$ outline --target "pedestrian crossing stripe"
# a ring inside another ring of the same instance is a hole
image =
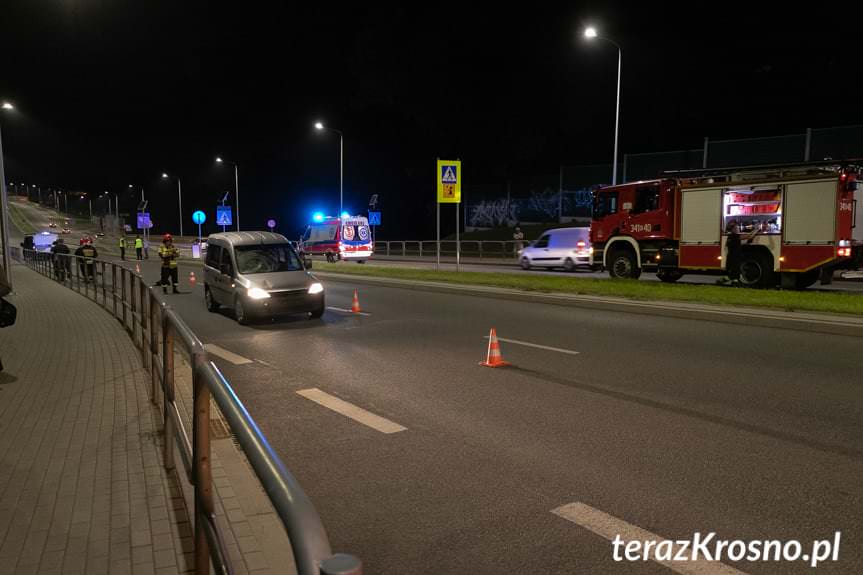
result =
[[[456,170],[455,166],[442,166],[443,170],[441,181],[446,184],[453,184],[457,183]]]

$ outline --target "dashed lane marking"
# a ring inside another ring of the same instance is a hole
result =
[[[701,559],[690,561],[679,561],[660,559],[656,557],[656,546],[665,541],[663,537],[638,527],[583,503],[577,502],[567,504],[552,510],[552,513],[586,529],[610,541],[614,541],[618,534],[623,542],[636,541],[641,541],[643,546],[645,541],[655,541],[650,550],[650,559],[682,575],[746,575],[745,573],[720,562]],[[672,541],[672,548],[671,557],[675,557],[681,546]],[[619,550],[622,556],[625,545]],[[686,555],[691,557],[691,548]]]
[[[503,342],[535,348],[572,355],[577,355],[581,352],[576,351],[547,346],[511,339],[501,337],[497,337],[498,340]],[[484,336],[485,340],[490,336]]]
[[[392,421],[374,414],[355,405],[315,388],[299,390],[296,393],[320,405],[356,421],[383,433],[390,434],[405,431],[407,428]]]
[[[235,365],[242,365],[252,363],[252,360],[246,358],[229,351],[215,344],[209,343],[204,345],[205,350],[209,353],[221,358],[234,364]]]

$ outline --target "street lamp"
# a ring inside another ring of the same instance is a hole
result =
[[[178,175],[177,179],[178,187],[179,218],[180,227],[179,228],[181,238],[183,235],[183,228],[182,205],[182,196],[181,183],[181,179]],[[169,174],[162,172],[162,179],[169,179]]]
[[[340,184],[339,182],[340,193],[339,214],[341,214],[343,210],[343,133],[340,131],[333,128],[325,127],[322,122],[319,121],[314,124],[315,129],[319,131],[327,130],[338,134],[340,139],[340,146],[339,150],[340,162]]]
[[[606,37],[598,35],[596,28],[592,27],[587,27],[584,31],[584,37],[588,40],[599,39],[610,43],[616,47],[618,51],[617,97],[616,102],[615,131],[613,164],[612,185],[616,185],[617,175],[618,142],[619,128],[620,93],[621,83],[622,49],[616,42]]]
[[[240,230],[239,205],[238,175],[238,164],[229,160],[225,160],[221,157],[217,155],[216,160],[217,163],[226,163],[234,166],[235,176],[235,191],[236,213],[236,229],[239,233]]]
[[[8,234],[8,206],[6,185],[6,179],[4,169],[2,141],[2,133],[0,133],[0,238],[3,244],[2,255],[3,268],[5,277],[3,279],[11,288],[10,249]],[[14,106],[5,100],[0,107],[4,111],[10,111],[14,110]]]

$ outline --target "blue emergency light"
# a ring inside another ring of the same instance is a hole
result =
[[[321,212],[315,212],[313,215],[313,221],[318,222],[322,222],[324,218],[324,214]]]

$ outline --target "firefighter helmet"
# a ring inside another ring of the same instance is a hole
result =
[[[172,235],[169,233],[165,233],[163,236],[163,242],[172,241]]]

